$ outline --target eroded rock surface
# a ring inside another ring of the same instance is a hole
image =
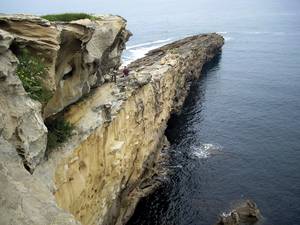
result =
[[[0,29],[4,30],[8,32],[14,37],[12,50],[14,50],[16,54],[21,49],[26,48],[33,54],[39,57],[44,59],[44,62],[48,68],[48,75],[44,80],[45,84],[50,90],[55,91],[56,87],[55,68],[55,64],[57,55],[57,51],[61,48],[59,47],[60,42],[59,37],[60,33],[55,25],[51,24],[50,22],[39,17],[28,15],[12,15],[0,14]]]
[[[0,181],[0,224],[62,225],[69,224],[80,224],[71,214],[58,207],[52,193],[39,177],[31,175],[44,158],[47,142],[47,129],[43,120],[42,111],[44,111],[44,118],[57,113],[90,91],[91,87],[95,87],[103,83],[103,76],[107,71],[120,65],[120,55],[130,34],[125,28],[127,22],[119,16],[103,16],[94,21],[85,20],[68,23],[53,23],[35,16],[21,15],[8,15],[0,14]],[[22,83],[16,73],[18,62],[18,55],[22,49],[26,49],[34,56],[40,58],[47,67],[48,74],[43,78],[43,82],[53,94],[54,101],[49,101],[42,110],[41,103],[30,98],[28,94],[24,89]]]
[[[252,225],[256,223],[261,217],[260,211],[257,206],[256,203],[250,200],[245,200],[247,201],[242,202],[239,206],[235,208],[229,213],[220,215],[219,221],[215,224],[218,225]]]
[[[0,198],[0,224],[5,225],[77,225],[81,224],[70,214],[57,207],[54,197],[42,182],[38,179],[32,176],[29,172],[24,169],[22,161],[18,157],[15,147],[5,140],[0,135],[0,191],[1,189]]]
[[[163,163],[166,156],[162,149],[169,144],[164,134],[168,120],[171,114],[179,111],[188,92],[191,81],[199,76],[203,65],[219,53],[224,41],[222,37],[216,34],[189,37],[152,51],[145,57],[129,64],[130,76],[122,79],[120,70],[115,83],[109,82],[109,73],[120,65],[120,55],[130,34],[125,28],[126,21],[119,16],[102,16],[92,21],[86,19],[65,23],[53,23],[38,17],[21,15],[14,16],[0,15],[0,175],[0,215],[0,224],[62,225],[69,224],[100,225],[125,224],[133,212],[138,200],[153,190],[164,177]],[[43,81],[54,96],[42,107],[40,103],[31,99],[24,89],[20,80],[15,74],[18,51],[24,47],[32,54],[41,58],[48,68],[48,74]],[[74,125],[73,137],[61,146],[49,152],[48,158],[44,160],[47,130],[43,120],[62,111],[64,118]]]
[[[168,119],[172,113],[179,111],[188,92],[191,81],[199,76],[203,65],[219,53],[223,43],[223,38],[216,34],[190,37],[150,52],[146,57],[138,60],[129,65],[130,77],[121,78],[118,74],[116,83],[108,83],[96,88],[89,97],[77,104],[72,105],[65,114],[65,118],[76,126],[76,133],[68,143],[56,150],[49,156],[49,160],[36,170],[35,175],[41,178],[53,191],[60,206],[73,214],[78,220],[87,225],[96,224],[125,224],[132,213],[139,199],[147,194],[163,179],[160,175],[160,163],[162,155],[162,148],[167,145],[164,133]]]
[[[41,104],[38,102],[31,99],[25,91],[19,78],[15,74],[18,61],[15,55],[8,49],[13,41],[13,36],[6,32],[0,29],[0,43],[1,48],[0,57],[0,136],[12,144],[22,158],[26,167],[31,171],[39,164],[43,157],[46,149],[47,133],[47,129],[44,124],[41,114]],[[1,144],[0,149],[2,149]]]
[[[43,117],[46,118],[59,112],[69,105],[77,101],[84,95],[90,92],[90,89],[104,83],[104,74],[110,70],[120,67],[120,57],[126,42],[131,34],[125,29],[126,25],[126,21],[122,18],[118,16],[100,16],[96,19],[92,21],[88,19],[79,20],[71,22],[50,22],[37,16],[19,15],[10,15],[0,14],[0,28],[8,32],[14,37],[13,48],[16,54],[22,49],[26,48],[31,54],[41,58],[47,68],[48,74],[43,80],[45,86],[52,92],[53,96],[45,106],[43,110]]]

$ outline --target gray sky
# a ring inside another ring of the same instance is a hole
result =
[[[184,35],[193,33],[232,30],[242,30],[244,26],[237,26],[240,24],[254,24],[252,29],[257,30],[262,30],[269,29],[269,25],[268,21],[275,15],[281,15],[285,20],[286,7],[289,7],[289,13],[299,14],[300,0],[0,0],[0,13],[23,13],[40,15],[53,13],[74,12],[83,12],[97,14],[113,14],[120,15],[127,19],[129,29],[135,34],[131,40],[143,38],[146,42],[148,38],[163,38],[180,34]],[[273,29],[281,30],[278,24],[272,24]],[[236,21],[243,21],[243,23],[236,23]]]
[[[176,0],[167,0],[163,1],[157,0],[101,0],[0,0],[0,8],[2,13],[22,13],[43,14],[50,13],[73,12],[78,12],[101,13],[116,13],[125,12],[125,9],[130,9],[134,11],[135,9],[139,8],[139,10],[142,8],[146,9],[148,7],[153,8],[154,5],[158,6],[167,5],[163,3],[171,4],[176,2]]]

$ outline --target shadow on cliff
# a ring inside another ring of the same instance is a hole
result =
[[[137,206],[134,214],[126,225],[150,225],[173,224],[177,224],[176,218],[168,213],[168,209],[172,203],[172,189],[175,188],[179,178],[174,174],[181,173],[179,168],[173,165],[181,164],[177,162],[176,155],[174,158],[173,153],[170,153],[170,161],[167,166],[168,167],[173,168],[170,174],[170,179],[151,194],[145,198],[141,199]],[[206,85],[206,78],[214,71],[218,70],[221,59],[221,52],[213,58],[209,63],[205,64],[201,72],[201,75],[199,80],[193,82],[191,86],[190,91],[185,101],[180,114],[173,114],[168,122],[168,126],[165,132],[166,135],[171,144],[170,152],[172,150],[172,145],[176,145],[176,143],[182,141],[188,133],[187,130],[189,126],[188,119],[191,113],[200,113],[197,110],[202,108],[201,105],[205,99]]]
[[[206,84],[206,78],[211,75],[211,72],[219,70],[221,58],[222,58],[222,52],[219,52],[211,61],[207,63],[203,66],[199,80],[193,81],[188,95],[185,100],[184,104],[180,113],[178,114],[172,114],[167,124],[167,128],[165,134],[172,145],[177,140],[181,140],[182,138],[180,133],[176,132],[180,128],[187,128],[188,124],[187,123],[187,117],[189,117],[194,113],[199,113],[194,109],[197,108],[197,110],[202,109],[202,104],[205,100]],[[185,132],[180,132],[183,133]]]

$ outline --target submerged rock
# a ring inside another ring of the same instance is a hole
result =
[[[257,207],[256,203],[250,200],[248,200],[244,202],[239,206],[234,209],[229,213],[227,214],[223,213],[220,217],[218,223],[217,221],[216,225],[251,225],[256,223],[261,217],[260,211]]]

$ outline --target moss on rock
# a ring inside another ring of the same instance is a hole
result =
[[[23,49],[18,56],[19,62],[19,64],[17,68],[16,73],[22,82],[24,88],[31,98],[40,102],[44,105],[49,101],[52,96],[52,95],[51,91],[46,88],[43,84],[42,80],[47,74],[47,70],[42,60],[37,57],[32,55],[25,49]]]
[[[41,17],[50,21],[57,21],[68,22],[76,20],[85,19],[90,19],[92,20],[96,18],[95,16],[85,13],[65,13],[61,14],[52,14],[41,16]]]

